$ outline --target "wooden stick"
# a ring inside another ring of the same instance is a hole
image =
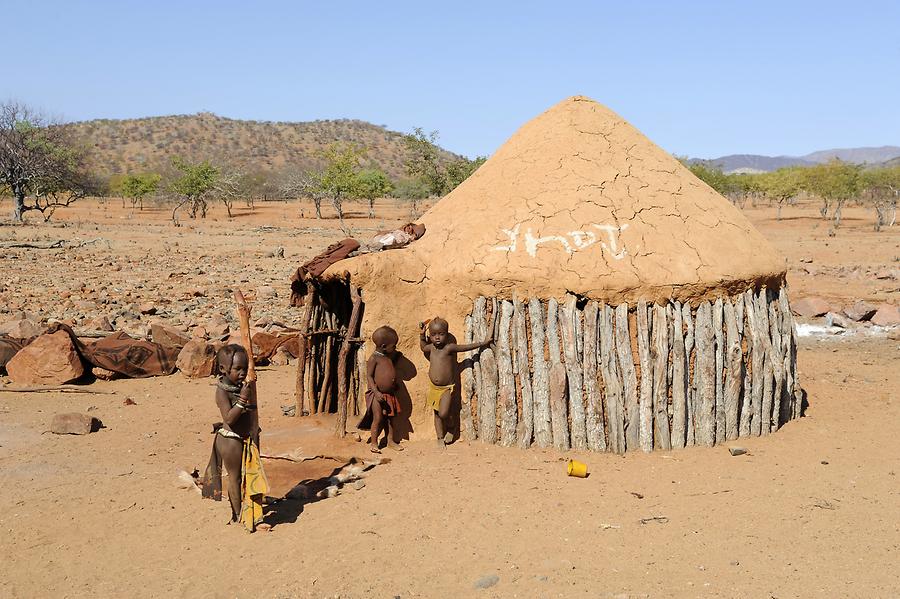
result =
[[[77,386],[67,385],[56,385],[54,386],[36,386],[20,387],[0,386],[0,392],[19,393],[32,393],[55,392],[83,394],[116,395],[117,391],[107,391],[82,388]]]
[[[583,396],[583,366],[581,362],[581,353],[578,349],[580,338],[579,332],[580,314],[576,307],[577,298],[570,296],[563,309],[559,312],[560,328],[567,376],[568,402],[568,412],[571,419],[570,432],[571,448],[577,450],[587,449],[587,441],[585,411]]]
[[[741,339],[738,329],[735,308],[730,300],[724,303],[723,319],[726,331],[725,360],[724,405],[725,427],[725,440],[733,440],[738,438],[739,432],[739,413],[743,380],[744,376],[741,346]],[[738,297],[738,302],[742,304],[742,299]]]
[[[498,373],[498,408],[500,419],[500,444],[507,447],[514,446],[516,442],[517,414],[517,397],[513,370],[512,347],[510,340],[510,333],[513,310],[513,304],[505,299],[500,305],[499,333],[496,346]]]
[[[696,358],[693,354],[695,345],[695,337],[691,307],[687,302],[682,307],[682,321],[685,327],[685,386],[686,416],[686,446],[694,446],[696,429],[694,419],[695,382],[696,378]],[[692,363],[694,367],[692,378]]]
[[[349,292],[352,303],[351,315],[347,330],[345,339],[340,350],[338,360],[338,416],[336,426],[336,435],[342,438],[346,435],[346,428],[349,396],[348,391],[348,359],[352,345],[350,339],[356,336],[361,314],[362,301],[360,293],[354,284],[349,284]]]
[[[235,289],[233,295],[236,302],[242,343],[246,351],[248,358],[248,365],[247,374],[245,378],[245,382],[252,382],[256,381],[255,363],[254,363],[249,320],[251,308],[245,299],[242,293],[239,289]]]
[[[625,453],[626,449],[624,404],[622,394],[623,385],[619,377],[616,359],[614,325],[614,310],[606,304],[601,304],[599,310],[600,367],[605,385],[606,416],[609,436],[608,449],[619,454]]]
[[[529,317],[531,328],[531,350],[533,373],[532,383],[534,407],[533,425],[534,429],[534,440],[538,447],[545,448],[552,446],[552,435],[549,392],[549,372],[547,362],[545,358],[545,335],[542,305],[538,299],[532,298],[528,304]]]
[[[498,369],[493,348],[487,347],[481,350],[479,359],[482,384],[479,390],[478,404],[477,408],[479,427],[478,438],[484,442],[494,444],[497,440],[497,407]],[[478,339],[485,339],[488,330],[493,330],[497,310],[494,309],[489,326],[485,324],[485,319],[477,324],[481,334]],[[496,305],[496,300],[492,300],[492,304]]]
[[[652,451],[654,445],[653,432],[653,383],[654,379],[653,370],[653,361],[651,357],[650,332],[650,322],[648,318],[648,308],[645,301],[639,301],[636,309],[637,339],[640,367],[640,395],[639,400],[640,422],[640,446],[645,451]],[[633,440],[628,438],[630,448]],[[628,431],[626,427],[626,437],[628,437]]]
[[[715,429],[716,425],[715,414],[715,351],[712,312],[712,305],[707,301],[703,301],[698,308],[696,316],[696,340],[697,354],[694,369],[694,375],[697,380],[698,402],[695,406],[696,410],[695,424],[696,428],[696,441],[697,445],[713,446],[715,442]]]
[[[589,302],[584,309],[584,319],[582,353],[583,375],[583,388],[586,405],[586,432],[588,449],[595,451],[606,451],[605,430],[602,403],[602,398],[598,384],[598,306],[597,302]]]
[[[517,431],[518,446],[524,448],[529,447],[534,434],[533,418],[534,414],[534,405],[529,364],[528,339],[526,327],[526,320],[525,305],[513,294],[513,325],[514,371],[517,387],[521,393],[522,406]]]
[[[550,360],[550,404],[551,426],[553,437],[553,445],[560,451],[569,450],[569,433],[567,415],[566,386],[566,372],[561,360],[561,350],[558,329],[558,301],[552,297],[548,302],[546,323],[547,327],[548,349]]]
[[[770,342],[772,349],[773,389],[772,410],[770,415],[771,427],[772,432],[777,431],[781,424],[781,417],[783,398],[783,390],[785,373],[784,358],[784,352],[782,346],[782,341],[780,317],[777,308],[777,294],[772,290],[767,290],[766,296],[770,330]]]
[[[300,336],[297,340],[297,377],[294,383],[294,416],[302,416],[304,411],[304,402],[306,398],[306,362],[309,351],[310,341],[303,333],[308,331],[312,321],[313,307],[316,301],[316,292],[314,288],[307,298],[306,305],[303,310],[303,316],[300,322]]]
[[[724,317],[723,300],[719,297],[713,305],[713,326],[715,341],[715,419],[716,425],[715,440],[717,444],[724,442],[726,434],[726,424],[723,379],[725,349],[724,332]]]
[[[332,338],[328,337],[323,342],[325,346],[324,351],[323,377],[319,391],[317,410],[320,413],[327,413],[330,407],[332,379],[333,375],[332,370],[334,344]],[[327,311],[326,316],[329,320],[329,324],[333,325],[335,314]]]
[[[688,379],[683,326],[682,306],[679,302],[672,303],[673,310],[672,341],[672,447],[677,449],[686,447],[686,427],[687,423],[686,412],[686,392]]]
[[[747,315],[747,296],[753,292],[749,290],[735,299],[735,315],[738,327],[738,331],[742,339],[743,377],[743,393],[740,410],[739,421],[739,437],[745,437],[751,435],[751,425],[753,410],[752,387],[752,353],[753,343],[752,330],[748,321],[745,326]]]
[[[764,347],[764,358],[763,389],[761,409],[761,435],[768,435],[771,431],[771,421],[774,380],[773,349],[771,345],[770,330],[768,320],[767,298],[766,289],[761,288],[756,296],[755,302],[759,329],[759,335]]]
[[[667,405],[668,401],[667,375],[668,353],[668,329],[665,306],[656,305],[653,307],[654,319],[652,334],[653,340],[651,352],[651,357],[653,361],[653,390],[654,434],[656,446],[664,450],[671,449],[671,436]]]
[[[477,438],[473,420],[472,407],[475,397],[475,364],[477,357],[474,353],[470,359],[471,366],[462,370],[461,421],[460,420],[462,438],[467,441],[471,441]],[[473,341],[473,316],[470,315],[465,318],[465,326],[464,343],[468,344]]]
[[[787,293],[786,284],[783,284],[779,290],[778,299],[781,316],[781,324],[782,346],[784,353],[784,366],[785,372],[784,393],[787,404],[783,409],[781,417],[783,423],[799,416],[795,403],[796,361],[796,348],[793,336],[793,318],[790,308]]]
[[[750,364],[751,372],[751,394],[749,434],[753,436],[761,435],[762,400],[764,381],[764,363],[765,347],[760,334],[760,328],[754,293],[751,289],[744,294],[747,321],[748,337],[752,337],[752,350]]]

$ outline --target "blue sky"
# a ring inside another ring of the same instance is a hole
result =
[[[797,154],[834,147],[900,144],[900,2],[775,2],[463,2],[249,2],[79,1],[53,2],[4,0],[4,46],[16,50],[0,81],[0,99],[16,98],[66,120],[212,112],[232,118],[294,121],[353,117],[407,132],[415,126],[440,131],[440,144],[468,156],[492,153],[523,123],[565,97],[583,93],[611,107],[666,150],[681,155],[709,157],[732,153]]]

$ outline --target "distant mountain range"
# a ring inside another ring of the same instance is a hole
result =
[[[895,165],[900,157],[900,146],[882,146],[878,147],[844,148],[816,151],[803,156],[771,156],[748,154],[734,154],[711,159],[693,158],[689,162],[704,162],[721,168],[725,173],[746,172],[767,172],[790,166],[811,166],[829,161],[835,158],[848,162],[859,164],[878,165],[889,162]]]

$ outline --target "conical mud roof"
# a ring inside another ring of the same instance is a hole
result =
[[[475,173],[422,217],[428,233],[408,248],[364,256],[336,265],[335,270],[350,270],[359,284],[377,296],[381,288],[390,293],[414,293],[418,303],[454,311],[450,304],[469,306],[475,296],[510,297],[514,290],[519,297],[562,298],[568,292],[614,304],[630,301],[694,300],[739,292],[756,283],[778,281],[785,275],[785,261],[734,206],[611,110],[585,97],[570,97],[524,125]]]

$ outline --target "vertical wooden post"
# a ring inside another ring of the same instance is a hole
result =
[[[505,299],[500,305],[499,334],[497,339],[496,350],[498,370],[498,408],[500,419],[500,444],[508,447],[516,445],[517,411],[517,396],[513,372],[512,349],[510,332],[513,310],[513,304]]]
[[[665,451],[671,449],[671,436],[667,405],[668,401],[667,377],[669,352],[668,333],[669,328],[666,321],[666,310],[664,305],[653,306],[654,320],[652,332],[653,342],[650,356],[653,360],[653,393],[652,397],[654,416],[654,435],[657,446]]]
[[[609,450],[620,454],[626,451],[624,404],[622,394],[622,383],[619,377],[616,359],[614,328],[614,310],[606,304],[600,304],[599,314],[600,366],[605,385],[606,415],[608,427],[608,446]]]
[[[338,416],[336,426],[336,434],[340,437],[345,437],[348,409],[348,359],[352,346],[352,339],[356,338],[360,320],[362,303],[360,294],[355,285],[348,281],[349,292],[352,303],[351,314],[346,334],[341,347],[338,359]]]
[[[472,405],[474,401],[475,389],[475,375],[474,370],[477,357],[474,354],[470,359],[471,365],[462,371],[461,415],[460,419],[461,435],[464,440],[471,441],[477,437],[474,425],[472,411]],[[473,316],[470,315],[465,318],[465,324],[464,343],[471,343],[473,339]],[[475,311],[473,308],[473,315]]]
[[[781,409],[783,398],[783,391],[785,371],[784,362],[784,354],[782,346],[782,341],[780,317],[777,307],[777,294],[772,290],[767,290],[766,297],[770,331],[770,343],[772,350],[773,388],[772,410],[770,415],[771,427],[772,432],[777,431],[781,424]]]
[[[627,450],[635,450],[644,446],[645,440],[649,434],[652,449],[652,415],[642,411],[638,401],[637,378],[629,328],[628,312],[629,308],[628,303],[622,303],[614,308],[614,337],[618,371],[622,384],[622,398],[624,409],[625,426],[624,435],[625,446]]]
[[[726,435],[726,423],[723,378],[725,354],[723,300],[719,297],[713,305],[713,325],[715,341],[715,419],[716,425],[715,440],[717,444],[724,442]]]
[[[764,347],[763,366],[763,389],[761,407],[761,425],[760,434],[765,436],[771,432],[772,397],[774,382],[773,354],[770,336],[767,302],[767,293],[765,288],[761,288],[756,296],[755,301],[757,320],[759,330],[758,333]]]
[[[744,296],[747,321],[748,337],[752,337],[752,350],[750,364],[751,372],[751,396],[749,434],[758,437],[761,433],[762,419],[762,401],[764,381],[764,370],[765,346],[760,334],[760,327],[754,291],[749,289]]]
[[[693,446],[696,440],[695,435],[696,428],[694,418],[694,410],[696,375],[696,357],[692,359],[695,343],[695,335],[690,304],[686,303],[682,305],[682,319],[685,329],[685,375],[684,382],[685,386],[686,418],[686,446]],[[693,377],[692,374],[692,364],[693,366]]]
[[[743,366],[741,344],[741,339],[738,329],[734,304],[729,300],[724,303],[724,323],[726,331],[725,360],[726,364],[724,390],[725,440],[733,440],[739,437],[739,424],[738,417],[739,413],[743,380]],[[739,302],[743,301],[738,297]]]
[[[531,345],[533,372],[532,384],[534,399],[534,411],[533,422],[535,443],[543,449],[552,446],[552,435],[549,392],[549,371],[545,355],[545,333],[541,302],[533,297],[528,304],[529,316],[531,328]]]
[[[575,296],[570,296],[560,314],[562,340],[568,384],[568,412],[571,419],[570,432],[571,448],[578,450],[587,449],[587,442],[585,412],[583,397],[583,367],[578,347],[580,340],[578,333],[580,321],[580,314],[576,306],[576,300]]]
[[[712,307],[708,301],[703,301],[698,308],[696,316],[696,341],[697,353],[694,369],[694,374],[697,381],[696,429],[696,443],[700,445],[713,446],[715,442],[715,380],[714,376],[715,366],[715,351],[712,315]]]
[[[597,358],[598,350],[598,303],[589,301],[584,310],[583,347],[582,360],[584,372],[583,388],[586,405],[586,428],[588,448],[593,451],[605,451],[606,447],[605,432],[601,394],[598,385],[598,362]]]
[[[513,345],[515,357],[514,364],[514,372],[517,382],[517,387],[521,392],[522,407],[517,430],[517,438],[519,447],[526,448],[530,446],[534,433],[533,421],[534,417],[534,405],[529,361],[525,306],[514,294],[513,299]]]
[[[641,428],[640,443],[644,451],[652,451],[654,445],[653,434],[653,362],[651,358],[650,333],[650,322],[648,318],[648,307],[644,301],[638,301],[636,317],[637,327],[637,341],[641,373],[639,402],[640,408],[640,424]],[[626,427],[626,438],[629,436]],[[629,437],[629,447],[632,442]]]
[[[315,289],[311,289],[306,302],[300,324],[298,338],[298,347],[297,368],[295,382],[295,410],[294,415],[297,417],[302,416],[304,411],[305,389],[305,373],[309,350],[310,339],[309,337],[311,321],[315,302],[317,298]]]
[[[481,401],[484,382],[481,363],[481,352],[480,350],[472,356],[473,362],[474,386],[474,395],[471,408],[472,412],[474,437],[477,438],[480,433]],[[480,295],[474,301],[472,317],[472,332],[473,338],[484,339],[486,334],[486,328],[485,324],[486,314],[486,299]]]
[[[672,307],[673,324],[672,329],[672,363],[673,367],[672,386],[672,447],[677,449],[685,447],[686,441],[686,401],[687,369],[686,365],[682,310],[680,302],[673,302]]]
[[[558,329],[558,302],[554,297],[548,301],[547,322],[547,333],[550,362],[550,403],[551,425],[554,447],[562,451],[569,449],[569,433],[567,415],[566,386],[566,370],[561,361],[561,350]]]
[[[497,407],[498,369],[493,348],[487,347],[481,350],[480,358],[482,385],[479,391],[478,411],[479,421],[479,439],[485,442],[493,444],[497,442]],[[487,336],[487,332],[493,330],[496,317],[496,301],[494,300],[495,309],[493,310],[492,319],[488,325],[481,324],[483,335],[479,337],[483,339]]]

